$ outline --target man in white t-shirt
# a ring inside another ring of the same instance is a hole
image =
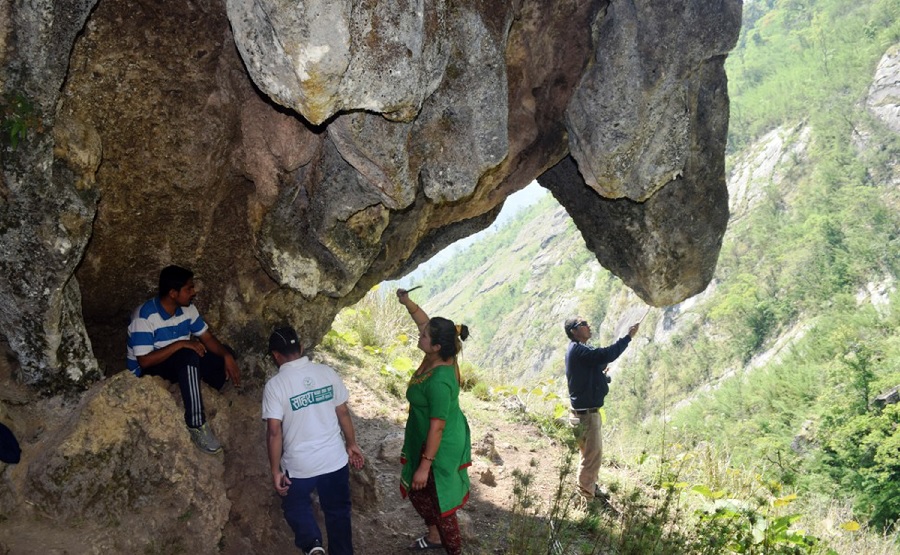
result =
[[[284,515],[295,534],[295,544],[308,555],[325,555],[321,533],[313,514],[310,497],[313,490],[317,491],[325,522],[330,555],[352,555],[351,502],[349,483],[349,464],[358,469],[364,465],[364,457],[357,443],[348,404],[349,393],[338,374],[330,367],[312,362],[305,356],[297,334],[292,327],[275,329],[269,340],[269,349],[280,371],[266,383],[262,407],[262,418],[267,421],[267,447],[274,488],[281,497]]]

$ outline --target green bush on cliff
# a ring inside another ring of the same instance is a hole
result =
[[[16,92],[8,92],[0,98],[0,131],[2,131],[2,142],[14,149],[18,148],[19,143],[25,139],[30,130],[42,131],[43,123],[40,115],[32,102],[24,94]]]

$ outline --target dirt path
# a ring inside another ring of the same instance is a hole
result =
[[[514,477],[513,471],[529,472],[533,475],[532,490],[539,502],[548,503],[557,487],[558,471],[563,448],[531,425],[515,421],[514,416],[500,408],[497,402],[486,402],[464,394],[461,404],[470,424],[473,447],[473,465],[469,470],[472,487],[469,501],[462,511],[461,522],[468,553],[496,553],[495,549],[502,546],[512,517]],[[386,396],[380,399],[370,394],[367,386],[347,379],[359,442],[377,473],[381,497],[379,507],[370,514],[359,514],[354,517],[354,538],[359,552],[368,555],[383,555],[406,552],[405,547],[426,531],[424,525],[408,501],[401,498],[399,491],[399,463],[390,438],[401,438],[406,415],[405,401]]]

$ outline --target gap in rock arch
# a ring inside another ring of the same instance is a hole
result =
[[[497,220],[485,230],[450,245],[401,279],[382,282],[357,303],[338,315],[332,329],[339,334],[353,327],[361,344],[384,350],[397,344],[397,336],[405,336],[406,344],[397,349],[418,363],[414,325],[394,297],[395,289],[422,286],[410,295],[431,316],[442,316],[469,327],[471,336],[464,346],[461,364],[467,364],[493,384],[552,382],[560,388],[566,339],[561,326],[567,317],[581,315],[593,322],[596,342],[607,341],[649,308],[621,280],[602,267],[589,249],[567,211],[536,182],[508,198]],[[526,208],[534,213],[519,217]]]

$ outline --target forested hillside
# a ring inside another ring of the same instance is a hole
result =
[[[732,215],[713,282],[704,293],[677,306],[651,309],[627,357],[615,364],[613,388],[607,400],[608,442],[668,456],[722,456],[733,467],[760,473],[780,490],[798,492],[810,506],[831,501],[852,503],[855,518],[886,531],[900,518],[900,404],[889,393],[900,385],[900,299],[896,289],[900,266],[900,130],[898,89],[878,90],[879,61],[882,84],[900,81],[900,0],[766,0],[745,2],[742,35],[727,64],[732,104],[728,162]],[[595,262],[566,214],[549,196],[508,224],[422,279],[424,290],[415,294],[431,312],[468,324],[473,334],[464,357],[497,392],[514,383],[562,394],[563,319],[581,313],[595,325],[595,342],[608,343],[645,312],[645,305]]]

